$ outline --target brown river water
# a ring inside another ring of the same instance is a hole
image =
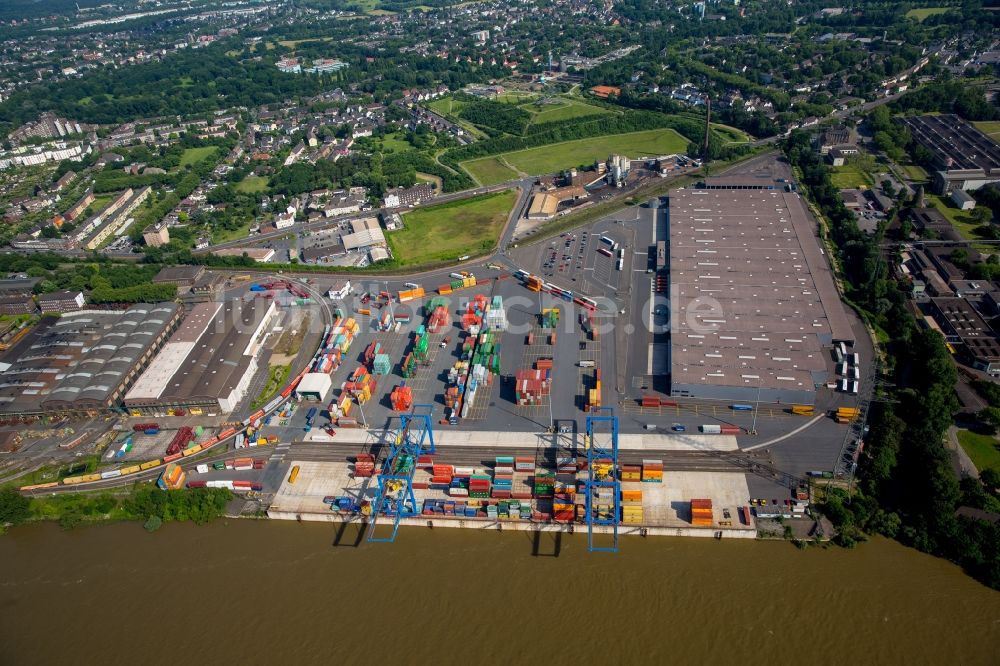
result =
[[[618,554],[587,553],[583,536],[564,537],[558,547],[549,535],[534,543],[530,533],[483,533],[452,529],[401,528],[396,544],[355,544],[353,526],[334,546],[336,528],[330,525],[228,520],[207,526],[167,525],[150,535],[137,524],[107,525],[65,532],[53,525],[21,526],[0,538],[0,664],[477,664],[791,664],[1000,664],[1000,595],[969,578],[953,565],[879,538],[852,551],[831,547],[799,551],[787,543],[673,538],[623,539]]]

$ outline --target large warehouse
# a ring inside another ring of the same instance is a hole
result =
[[[827,380],[831,341],[853,341],[853,335],[824,255],[820,251],[813,224],[796,192],[740,187],[736,189],[684,189],[671,193],[668,218],[671,309],[670,377],[671,395],[732,401],[775,401],[813,404],[816,387]]]
[[[66,314],[59,318],[45,318],[28,336],[5,355],[4,361],[12,365],[0,377],[0,412],[30,414],[42,412],[93,414],[119,406],[126,390],[137,378],[180,321],[180,307],[173,303],[135,305],[124,311],[83,311]]]
[[[125,396],[125,406],[135,414],[158,414],[177,407],[189,408],[194,413],[229,413],[243,400],[250,382],[258,368],[258,357],[264,340],[272,329],[277,319],[276,305],[270,298],[201,303],[195,306],[146,371]]]

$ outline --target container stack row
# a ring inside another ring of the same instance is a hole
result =
[[[693,526],[712,526],[713,522],[712,500],[708,499],[692,499],[690,503],[691,509],[691,521]]]

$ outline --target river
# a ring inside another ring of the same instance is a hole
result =
[[[336,546],[334,525],[230,520],[203,527],[172,523],[149,535],[139,524],[118,524],[63,531],[51,524],[22,526],[0,537],[0,664],[215,664],[367,664],[392,659],[399,664],[675,664],[896,663],[919,664],[995,664],[1000,646],[1000,595],[964,575],[958,567],[880,538],[850,551],[832,547],[799,551],[787,543],[674,538],[624,539],[619,554],[587,553],[583,536],[564,537],[557,555],[551,535],[534,545],[531,534],[402,528],[395,544],[355,544],[352,531]]]

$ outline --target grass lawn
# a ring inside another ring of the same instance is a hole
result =
[[[461,163],[461,165],[473,178],[483,185],[490,185],[516,179],[520,174],[501,163],[497,157],[485,157]]]
[[[984,133],[995,139],[1000,139],[1000,121],[981,121],[972,123],[974,126]]]
[[[394,132],[386,135],[379,140],[382,152],[392,152],[397,153],[415,149],[410,143],[406,141],[403,134],[399,132]]]
[[[980,238],[974,231],[979,226],[968,210],[963,212],[938,195],[925,193],[925,202],[935,208],[945,216],[963,237],[969,240],[975,240]],[[982,251],[989,252],[993,251],[988,246],[982,245],[978,248]]]
[[[902,169],[908,178],[915,182],[928,181],[928,176],[925,170],[921,166],[911,164],[909,165],[902,165]]]
[[[934,15],[943,14],[953,9],[949,7],[927,7],[925,8],[917,8],[909,10],[906,14],[906,17],[914,19],[918,21],[922,21],[928,17]]]
[[[711,127],[713,132],[724,141],[732,143],[745,143],[749,141],[748,135],[740,129],[725,125],[712,123]]]
[[[235,188],[238,192],[251,193],[263,192],[267,190],[268,186],[268,178],[261,176],[247,176],[236,185]]]
[[[181,156],[180,163],[180,167],[194,164],[209,158],[215,155],[218,149],[216,146],[202,146],[204,147],[191,148],[185,149]]]
[[[110,204],[113,198],[111,195],[98,195],[88,207],[90,209],[95,212],[98,212],[102,210],[109,204]],[[79,219],[75,222],[80,222],[84,220]]]
[[[251,405],[251,409],[256,409],[267,403],[280,389],[284,384],[288,376],[291,367],[287,365],[270,365],[268,380],[264,388]]]
[[[833,185],[839,189],[866,189],[872,186],[872,180],[869,175],[864,173],[854,166],[845,164],[845,165],[832,168],[831,178]]]
[[[629,157],[652,156],[684,152],[689,141],[670,128],[623,134],[603,136],[565,142],[502,154],[502,157],[515,168],[532,175],[541,175],[605,159],[612,154],[622,154]]]
[[[413,265],[456,259],[460,256],[477,254],[487,251],[494,246],[516,200],[516,192],[512,190],[494,193],[416,210],[403,214],[404,229],[387,234],[387,240],[393,255],[400,265]]]
[[[957,436],[960,444],[979,471],[990,469],[1000,471],[1000,444],[995,437],[976,433],[966,430],[957,430]]]
[[[468,104],[462,101],[458,101],[451,97],[446,96],[431,101],[426,105],[432,110],[441,115],[456,114]]]
[[[530,124],[536,124],[563,121],[585,116],[604,115],[613,113],[609,110],[573,100],[564,100],[557,104],[527,104],[520,107],[525,110],[535,112]]]
[[[212,240],[213,244],[217,244],[234,240],[243,239],[248,237],[252,220],[246,220],[238,229],[232,230],[217,228],[212,228]]]

